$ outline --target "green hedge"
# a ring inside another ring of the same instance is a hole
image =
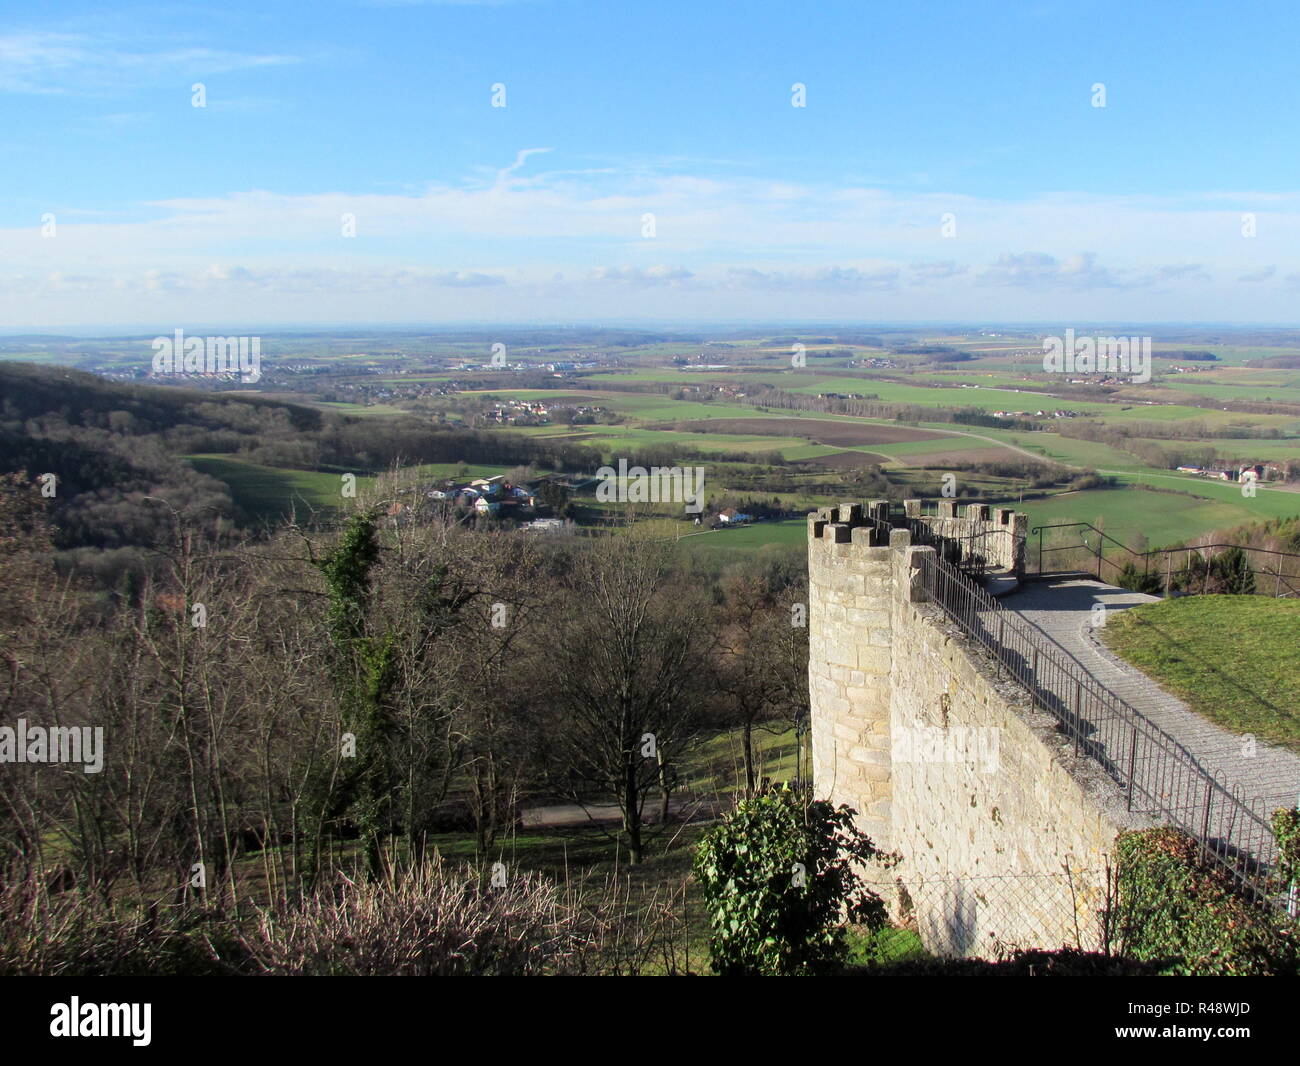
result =
[[[1296,924],[1278,909],[1243,898],[1229,873],[1203,860],[1199,844],[1187,834],[1168,826],[1121,834],[1117,842],[1117,902],[1110,914],[1112,945],[1117,954],[1156,964],[1164,974],[1207,976],[1262,975],[1295,975],[1300,967]]]

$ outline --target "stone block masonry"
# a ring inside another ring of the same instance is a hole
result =
[[[1100,909],[1115,835],[1143,823],[1127,813],[1121,792],[1097,765],[1075,756],[1050,715],[1035,709],[1026,691],[999,675],[995,662],[966,638],[938,607],[927,603],[919,576],[923,556],[934,548],[913,545],[911,532],[881,524],[888,505],[878,501],[824,509],[809,517],[809,674],[814,785],[817,796],[855,808],[861,826],[882,849],[900,852],[902,863],[877,877],[897,919],[914,925],[933,953],[991,956],[1004,947],[1098,947]],[[976,523],[991,520],[979,504],[959,518],[943,500],[938,521]],[[1024,515],[992,519],[1002,528],[1024,527]]]
[[[1026,534],[1028,530],[1028,515],[1005,508],[992,509],[986,504],[968,504],[959,515],[961,505],[953,499],[936,500],[936,514],[924,515],[925,503],[921,499],[903,501],[906,518],[919,522],[934,535],[951,540],[964,560],[981,555],[990,569],[1000,569],[1017,576],[1024,574]]]

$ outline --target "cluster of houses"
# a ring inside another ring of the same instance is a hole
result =
[[[481,417],[485,421],[508,425],[536,425],[549,423],[550,410],[544,403],[518,400],[509,400],[487,410]]]
[[[723,400],[740,398],[744,398],[747,394],[743,386],[735,385],[711,383],[706,383],[699,385],[682,385],[671,394],[673,398],[678,399],[693,396],[707,396]]]
[[[1243,482],[1273,480],[1283,476],[1283,469],[1276,464],[1257,463],[1240,466],[1232,465],[1217,465],[1206,467],[1190,465],[1177,466],[1177,471],[1217,480]]]
[[[497,424],[523,426],[549,424],[554,411],[565,420],[593,422],[607,409],[600,406],[565,404],[552,407],[544,403],[519,400],[510,400],[488,409],[481,417],[482,421]]]
[[[1049,418],[1070,418],[1077,417],[1077,412],[1066,409],[1049,410],[1040,409],[1032,412],[1026,411],[996,410],[992,412],[993,417],[1002,418],[1025,418],[1030,417]]]
[[[585,360],[557,361],[542,363],[515,361],[507,363],[496,363],[490,362],[481,364],[465,361],[456,361],[446,368],[458,371],[489,371],[536,372],[544,370],[557,375],[572,371],[597,368],[606,364],[600,357]]]
[[[508,518],[531,517],[537,506],[537,498],[531,487],[511,484],[503,474],[488,478],[477,478],[462,486],[447,481],[440,487],[409,490],[404,491],[417,497],[411,501],[395,501],[388,506],[387,515],[396,521],[410,520],[420,512],[455,507],[474,510],[477,514]]]
[[[436,503],[442,501],[453,503],[462,500],[480,514],[508,516],[534,510],[536,506],[536,497],[532,489],[526,486],[510,484],[503,475],[487,478],[478,478],[461,487],[449,486],[445,489],[431,489],[426,491],[426,497]]]

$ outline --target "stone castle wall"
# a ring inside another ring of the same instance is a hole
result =
[[[881,503],[824,510],[809,518],[810,686],[814,783],[818,796],[854,807],[864,830],[884,849],[901,852],[902,863],[877,879],[897,918],[914,925],[932,953],[992,956],[1001,946],[1097,948],[1098,924],[1113,841],[1120,829],[1137,824],[1125,811],[1120,792],[1096,765],[1075,757],[1050,716],[1035,709],[1026,691],[998,675],[994,661],[969,641],[936,605],[927,603],[919,577],[922,557],[934,548],[913,546],[908,530],[888,531],[869,521]]]

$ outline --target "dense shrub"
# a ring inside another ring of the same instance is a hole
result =
[[[1241,548],[1234,546],[1207,559],[1200,553],[1189,553],[1183,567],[1172,575],[1172,584],[1175,589],[1192,593],[1242,595],[1253,595],[1256,591],[1255,575],[1250,568],[1249,558]]]
[[[863,883],[856,867],[880,856],[870,839],[854,825],[852,809],[809,798],[800,791],[782,787],[745,800],[702,838],[694,863],[710,924],[710,949],[714,971],[724,975],[796,975],[838,972],[849,950],[842,920],[854,921],[876,930],[885,923],[885,903]]]
[[[1177,975],[1218,976],[1296,974],[1299,964],[1296,925],[1274,908],[1241,897],[1230,874],[1203,859],[1200,846],[1191,836],[1168,826],[1146,830],[1121,834],[1117,844],[1117,877],[1118,901],[1110,916],[1113,947],[1122,955],[1158,964],[1162,972]]]
[[[1278,855],[1276,863],[1276,878],[1280,886],[1292,891],[1300,887],[1300,823],[1300,808],[1283,808],[1274,812],[1271,822],[1271,828],[1278,845]]]
[[[1139,570],[1135,563],[1129,562],[1124,565],[1114,583],[1121,588],[1152,595],[1160,595],[1163,591],[1163,581],[1158,573]]]

